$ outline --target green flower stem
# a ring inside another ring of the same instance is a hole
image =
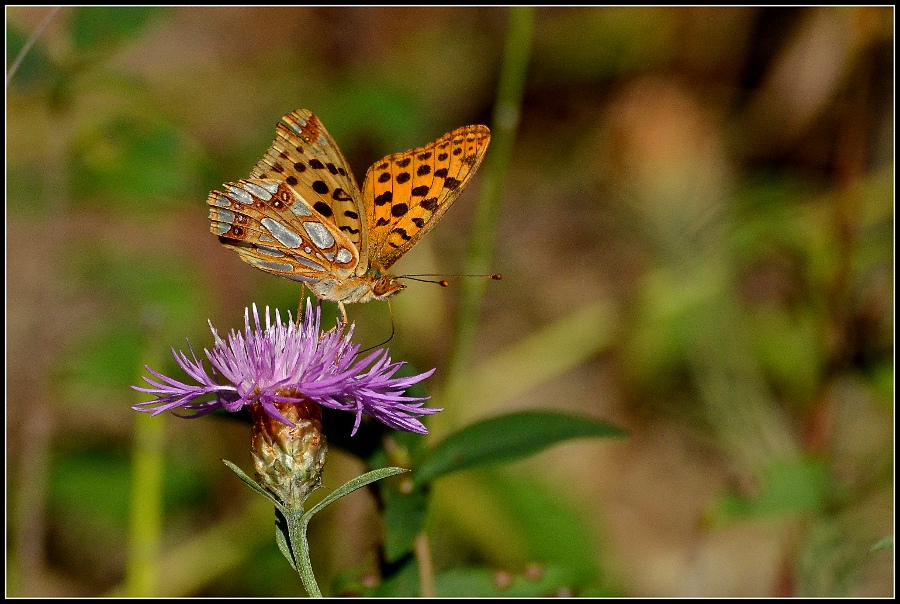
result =
[[[287,524],[288,534],[295,558],[294,560],[295,568],[300,576],[302,582],[310,597],[321,598],[322,594],[318,586],[312,569],[307,538],[307,527],[312,515],[306,514],[301,510],[287,510],[283,513]]]
[[[481,169],[482,187],[477,203],[464,274],[490,274],[496,231],[504,187],[511,159],[515,134],[521,113],[521,105],[530,55],[535,12],[535,7],[512,7],[510,11],[509,23],[491,127],[491,146]],[[448,381],[452,381],[466,371],[470,365],[480,307],[487,281],[480,279],[469,279],[461,282],[461,295]]]
[[[312,516],[343,496],[371,483],[384,478],[409,471],[405,468],[391,467],[374,470],[349,481],[325,497],[305,513],[302,504],[295,508],[288,508],[231,462],[223,460],[225,464],[237,474],[239,478],[256,491],[274,503],[276,515],[276,540],[280,549],[287,560],[300,576],[305,589],[311,597],[322,597],[312,569],[307,538],[307,528]]]

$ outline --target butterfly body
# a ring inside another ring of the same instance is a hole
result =
[[[457,198],[483,158],[491,136],[485,125],[459,128],[425,146],[383,158],[369,169],[360,190],[346,160],[320,121],[308,110],[299,110],[285,116],[277,127],[275,141],[247,179],[224,184],[225,192],[213,191],[209,196],[211,230],[225,246],[237,252],[243,260],[261,270],[306,284],[318,298],[344,304],[386,299],[406,288],[387,270],[436,224]]]
[[[368,274],[361,277],[355,277],[339,280],[326,277],[314,282],[307,283],[311,290],[321,299],[345,303],[360,303],[375,300],[385,300],[407,287],[398,281],[396,277],[389,275],[376,276],[375,274]]]

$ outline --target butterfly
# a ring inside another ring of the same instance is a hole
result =
[[[208,197],[210,229],[222,244],[238,253],[244,261],[265,272],[306,284],[319,299],[337,302],[346,325],[345,304],[387,299],[406,287],[387,270],[431,230],[459,196],[483,159],[490,140],[490,130],[484,125],[465,126],[455,130],[422,147],[384,157],[369,168],[361,190],[345,158],[319,119],[309,111],[301,109],[286,115],[277,126],[275,140],[261,161],[254,166],[249,178],[223,184],[224,192],[212,191]]]

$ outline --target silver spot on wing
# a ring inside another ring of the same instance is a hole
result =
[[[267,261],[256,258],[251,258],[251,263],[255,266],[263,270],[269,270],[276,271],[280,273],[288,272],[288,273],[293,271],[293,266],[289,264]]]
[[[276,257],[283,257],[286,255],[279,250],[268,246],[257,245],[257,249],[264,254]]]
[[[316,271],[325,272],[325,267],[307,258],[300,256],[293,256],[296,261],[305,266]]]
[[[304,222],[303,226],[315,245],[321,249],[326,249],[334,245],[335,241],[328,229],[318,222]],[[293,247],[300,247],[299,246],[290,246]]]
[[[265,189],[253,183],[245,182],[242,187],[247,191],[264,201],[268,201],[272,198],[272,194]]]
[[[296,215],[302,217],[311,216],[312,212],[308,205],[301,199],[294,203],[291,207],[291,211]]]
[[[272,234],[278,242],[290,248],[299,248],[303,243],[302,238],[296,233],[273,219],[266,217],[261,220],[261,224]]]
[[[235,220],[235,216],[234,212],[226,209],[218,208],[211,208],[210,213],[210,218],[213,220],[224,223],[233,224]]]
[[[290,274],[292,275],[280,275],[294,281],[313,283],[317,281],[317,279],[300,275],[296,275]]]
[[[339,263],[344,264],[350,262],[353,258],[353,254],[348,250],[342,247],[337,254],[335,260]]]
[[[246,191],[240,187],[232,186],[228,186],[228,192],[234,199],[240,203],[249,204],[253,204],[253,199],[251,195]]]

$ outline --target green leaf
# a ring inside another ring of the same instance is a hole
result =
[[[136,7],[116,6],[104,7],[79,7],[74,10],[70,22],[70,29],[76,50],[84,51],[97,49],[105,50],[136,36],[147,25],[151,18],[163,12],[164,8],[147,6]]]
[[[449,436],[429,453],[414,475],[416,485],[424,485],[442,475],[483,465],[512,461],[524,458],[564,440],[588,436],[623,437],[625,432],[607,422],[559,413],[526,411],[493,418],[465,428]]]
[[[386,503],[384,516],[385,530],[385,556],[388,562],[392,563],[397,561],[412,549],[415,538],[423,526],[427,510],[427,496],[423,489],[415,489],[411,494],[399,494]]]
[[[371,595],[375,597],[416,597],[421,595],[421,590],[419,576],[419,567],[415,558],[410,556],[408,560],[398,568],[395,572],[384,578]]]
[[[482,480],[487,485],[492,498],[508,514],[509,520],[517,527],[522,539],[524,560],[535,561],[565,569],[565,575],[560,577],[558,586],[578,590],[605,580],[602,570],[601,556],[609,556],[608,552],[598,552],[596,543],[592,541],[586,515],[556,490],[536,480],[529,474],[512,473],[503,469],[485,472]]]
[[[879,541],[870,548],[870,552],[893,549],[894,547],[894,537],[885,537]]]
[[[829,475],[825,466],[818,460],[800,458],[783,460],[770,464],[763,472],[759,482],[759,494],[751,499],[734,492],[726,492],[719,499],[709,514],[707,521],[714,525],[720,525],[734,520],[748,518],[777,517],[816,513],[823,509],[828,486]]]

